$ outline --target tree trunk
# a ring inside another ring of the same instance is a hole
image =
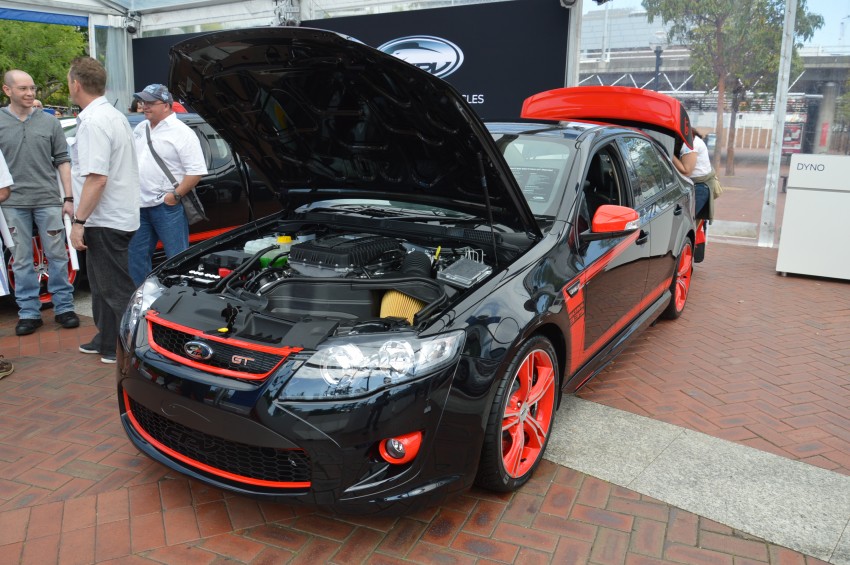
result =
[[[727,151],[725,171],[725,175],[730,176],[735,175],[735,166],[734,162],[735,154],[736,128],[736,119],[743,93],[740,88],[736,86],[733,90],[733,96],[731,106],[729,141]]]
[[[716,132],[715,146],[712,159],[712,164],[715,171],[719,171],[719,167],[723,148],[725,144],[724,127],[723,119],[725,102],[725,75],[718,76],[717,112],[715,132]]]

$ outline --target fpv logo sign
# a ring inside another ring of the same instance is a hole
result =
[[[455,44],[445,39],[432,36],[418,35],[398,38],[385,43],[377,48],[382,52],[392,55],[424,70],[440,78],[444,78],[456,71],[463,64],[464,58],[462,50]]]

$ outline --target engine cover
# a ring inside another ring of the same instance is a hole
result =
[[[368,234],[347,234],[322,237],[292,246],[288,262],[289,266],[303,275],[317,277],[344,277],[355,271],[361,271],[371,265],[383,262],[388,254],[398,257],[404,253],[403,248],[396,239]]]

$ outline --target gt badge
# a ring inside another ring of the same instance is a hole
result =
[[[186,355],[192,359],[197,360],[209,360],[213,355],[213,350],[208,344],[198,341],[189,341],[184,344],[183,349]]]
[[[239,355],[232,355],[231,362],[236,365],[240,365],[247,366],[249,361],[254,361],[254,358],[247,357]]]

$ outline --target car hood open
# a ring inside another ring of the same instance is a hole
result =
[[[287,207],[332,198],[373,198],[397,200],[460,210],[517,231],[540,233],[523,195],[488,131],[459,94],[445,82],[409,64],[352,39],[325,30],[283,27],[234,30],[201,35],[179,43],[171,49],[170,87],[175,94],[205,118],[279,194]]]

